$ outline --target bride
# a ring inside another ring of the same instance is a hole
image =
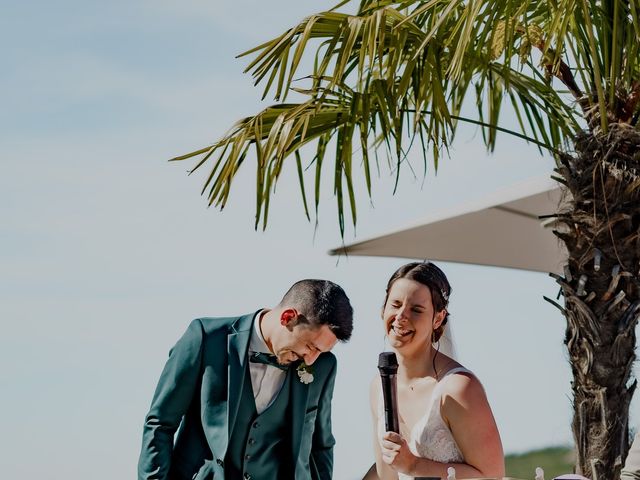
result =
[[[493,415],[480,381],[469,371],[448,355],[438,350],[448,319],[447,305],[451,288],[445,275],[437,266],[430,262],[406,264],[396,271],[388,282],[382,315],[385,331],[391,347],[396,353],[399,365],[397,377],[397,401],[401,433],[385,432],[381,386],[378,377],[371,383],[370,398],[374,430],[375,470],[380,480],[407,480],[416,477],[435,477],[446,478],[449,466],[455,468],[457,478],[488,477],[501,477],[505,474],[502,445]],[[376,478],[372,469],[365,479]]]

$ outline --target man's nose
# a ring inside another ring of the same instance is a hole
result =
[[[310,352],[304,355],[304,358],[305,364],[310,365],[314,363],[320,354],[322,352],[316,351],[312,352]]]

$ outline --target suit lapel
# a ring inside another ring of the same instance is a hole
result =
[[[229,367],[228,384],[228,430],[227,443],[232,434],[245,381],[244,370],[247,357],[247,351],[252,329],[254,314],[250,314],[239,318],[238,320],[232,327],[234,331],[228,335],[228,363]],[[226,454],[226,445],[224,449],[224,454]]]
[[[292,458],[295,466],[300,448],[309,391],[309,385],[302,383],[298,377],[295,366],[289,370],[291,386],[291,401],[292,423],[292,440],[293,454]]]

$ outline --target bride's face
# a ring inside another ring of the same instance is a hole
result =
[[[404,278],[400,278],[393,283],[383,310],[383,319],[386,333],[392,348],[397,349],[403,349],[410,346],[421,347],[431,344],[432,331],[439,326],[444,316],[444,311],[438,313],[434,312],[431,293],[428,287],[416,281]]]

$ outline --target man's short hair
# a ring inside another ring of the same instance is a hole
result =
[[[339,341],[347,341],[351,338],[353,327],[353,311],[348,298],[344,291],[339,285],[327,280],[306,279],[294,283],[281,300],[279,306],[295,308],[299,313],[299,320],[301,324],[306,324],[313,328],[318,328],[323,325],[327,325]]]

